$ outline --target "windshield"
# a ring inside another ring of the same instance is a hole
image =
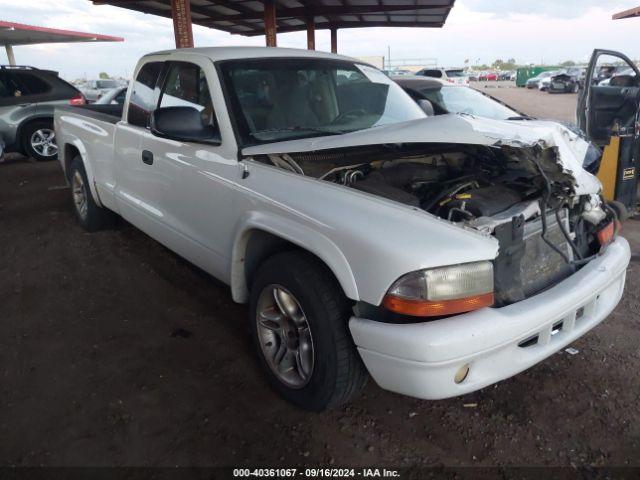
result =
[[[102,89],[107,89],[114,88],[118,87],[118,83],[116,81],[112,80],[100,80],[96,82],[96,84],[97,88]]]
[[[444,86],[441,88],[429,88],[421,90],[421,93],[430,101],[450,113],[465,113],[481,117],[500,120],[504,120],[520,116],[521,115],[487,96],[473,89],[464,87]]]
[[[465,75],[463,70],[447,70],[446,73],[448,77],[455,78],[464,77]]]
[[[251,145],[324,135],[334,135],[389,124],[403,122],[425,117],[424,113],[398,85],[380,71],[372,67],[345,61],[319,59],[271,58],[221,62],[221,73],[231,101],[232,113],[244,145]]]

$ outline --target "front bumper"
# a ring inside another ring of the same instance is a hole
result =
[[[361,357],[374,380],[384,389],[424,399],[442,399],[469,393],[517,374],[550,356],[589,331],[609,315],[621,298],[630,257],[629,243],[619,236],[603,254],[586,265],[579,271],[550,289],[523,301],[501,308],[488,308],[440,320],[414,324],[390,324],[354,317],[349,322],[350,330]],[[470,367],[467,378],[459,384],[454,381],[455,374],[464,364]]]

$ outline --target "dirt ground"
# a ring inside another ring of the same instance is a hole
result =
[[[578,94],[551,94],[534,89],[528,90],[525,88],[516,88],[514,82],[504,82],[472,82],[471,86],[511,106],[519,111],[540,119],[553,119],[571,123],[575,123],[576,119],[575,114]]]
[[[573,345],[579,354],[559,353],[517,377],[464,397],[441,401],[422,401],[382,391],[372,381],[352,406],[316,415],[295,409],[271,392],[259,370],[245,329],[246,307],[232,303],[228,289],[124,222],[114,230],[93,234],[84,233],[72,218],[70,196],[57,163],[33,163],[17,157],[0,165],[0,464],[23,466],[266,466],[321,465],[358,466],[509,466],[513,465],[574,466],[640,466],[640,352],[638,348],[640,223],[633,219],[623,227],[634,251],[623,300],[609,319]],[[539,93],[512,89],[522,95]]]

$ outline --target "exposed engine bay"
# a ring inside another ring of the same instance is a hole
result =
[[[504,145],[491,147],[467,145],[439,145],[387,146],[265,156],[264,161],[286,169],[420,209],[465,228],[471,228],[497,238],[500,244],[500,252],[494,263],[496,304],[505,305],[519,301],[543,290],[564,279],[591,259],[600,250],[596,232],[616,216],[597,195],[575,195],[573,176],[556,162],[557,149],[541,145],[522,147]]]

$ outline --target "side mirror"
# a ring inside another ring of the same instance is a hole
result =
[[[433,105],[429,100],[425,99],[419,99],[417,103],[419,107],[423,110],[426,115],[430,117],[435,115],[435,111]]]
[[[221,139],[219,131],[213,126],[204,124],[201,112],[194,107],[182,106],[169,107],[159,108],[152,112],[150,119],[150,129],[152,134],[159,137],[180,141],[205,143],[215,145],[221,145]]]

